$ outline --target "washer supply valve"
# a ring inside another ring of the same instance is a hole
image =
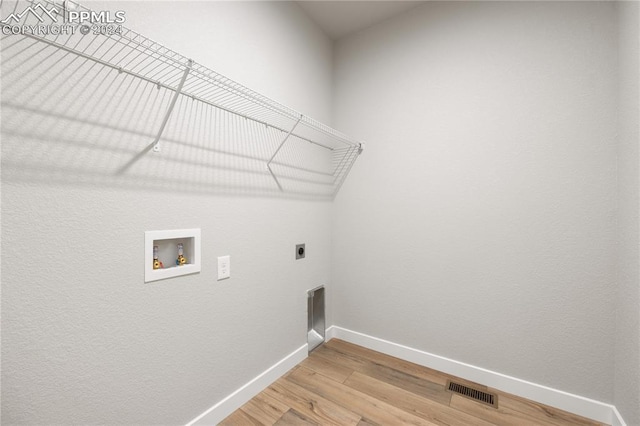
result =
[[[180,243],[177,245],[178,251],[178,256],[176,260],[176,265],[181,266],[187,263],[187,259],[184,256],[183,245],[184,244]]]

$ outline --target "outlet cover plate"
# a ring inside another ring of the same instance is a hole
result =
[[[218,280],[222,280],[225,279],[230,278],[230,256],[228,255],[226,256],[222,256],[217,258],[218,262]]]

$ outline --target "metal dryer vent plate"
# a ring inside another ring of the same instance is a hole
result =
[[[451,380],[448,380],[446,389],[452,392],[454,392],[462,396],[495,408],[498,408],[498,399],[496,394],[485,391],[475,387],[455,382]]]
[[[321,345],[325,340],[325,301],[324,286],[320,286],[307,292],[308,308],[308,344],[309,352]]]

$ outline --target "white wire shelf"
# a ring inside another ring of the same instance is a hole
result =
[[[68,10],[92,12],[81,5],[68,1],[63,5],[48,0],[28,1],[15,2],[11,10],[2,10],[2,39],[3,81],[8,74],[13,87],[26,87],[37,78],[47,78],[46,70],[63,66],[68,79],[111,79],[109,84],[98,85],[93,95],[96,99],[119,95],[120,109],[125,98],[130,97],[126,102],[144,110],[144,104],[157,110],[157,119],[139,120],[140,132],[156,134],[142,152],[161,151],[162,144],[178,142],[190,143],[183,127],[186,120],[191,126],[211,128],[197,136],[211,141],[211,146],[198,142],[199,149],[211,149],[244,158],[246,172],[268,176],[272,189],[287,192],[307,192],[308,187],[313,187],[311,192],[332,197],[336,195],[363,147],[363,143],[248,88],[124,26],[116,33],[87,31],[81,24],[66,21]],[[11,34],[8,29],[16,26],[18,18],[20,26],[58,24],[62,22],[72,30],[55,34],[51,32]],[[65,86],[64,82],[55,84],[40,88],[47,98],[62,93],[75,99],[83,95]],[[117,94],[125,78],[131,78],[144,87],[140,90]],[[126,172],[141,158],[138,154],[118,167],[120,173]],[[187,102],[196,102],[199,116],[191,118]],[[95,108],[102,109],[102,117],[110,114],[104,102]],[[46,113],[65,113],[52,107]],[[111,121],[108,126],[121,126],[117,121]],[[162,100],[156,103],[158,93],[162,93]],[[11,107],[15,96],[9,96]],[[152,120],[156,130],[149,128]],[[216,144],[225,146],[222,151]],[[28,72],[18,71],[28,67]]]

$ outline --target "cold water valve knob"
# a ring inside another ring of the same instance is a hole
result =
[[[187,259],[184,256],[183,248],[183,244],[181,243],[180,242],[177,246],[178,250],[178,256],[176,260],[176,265],[181,266],[187,263]]]

